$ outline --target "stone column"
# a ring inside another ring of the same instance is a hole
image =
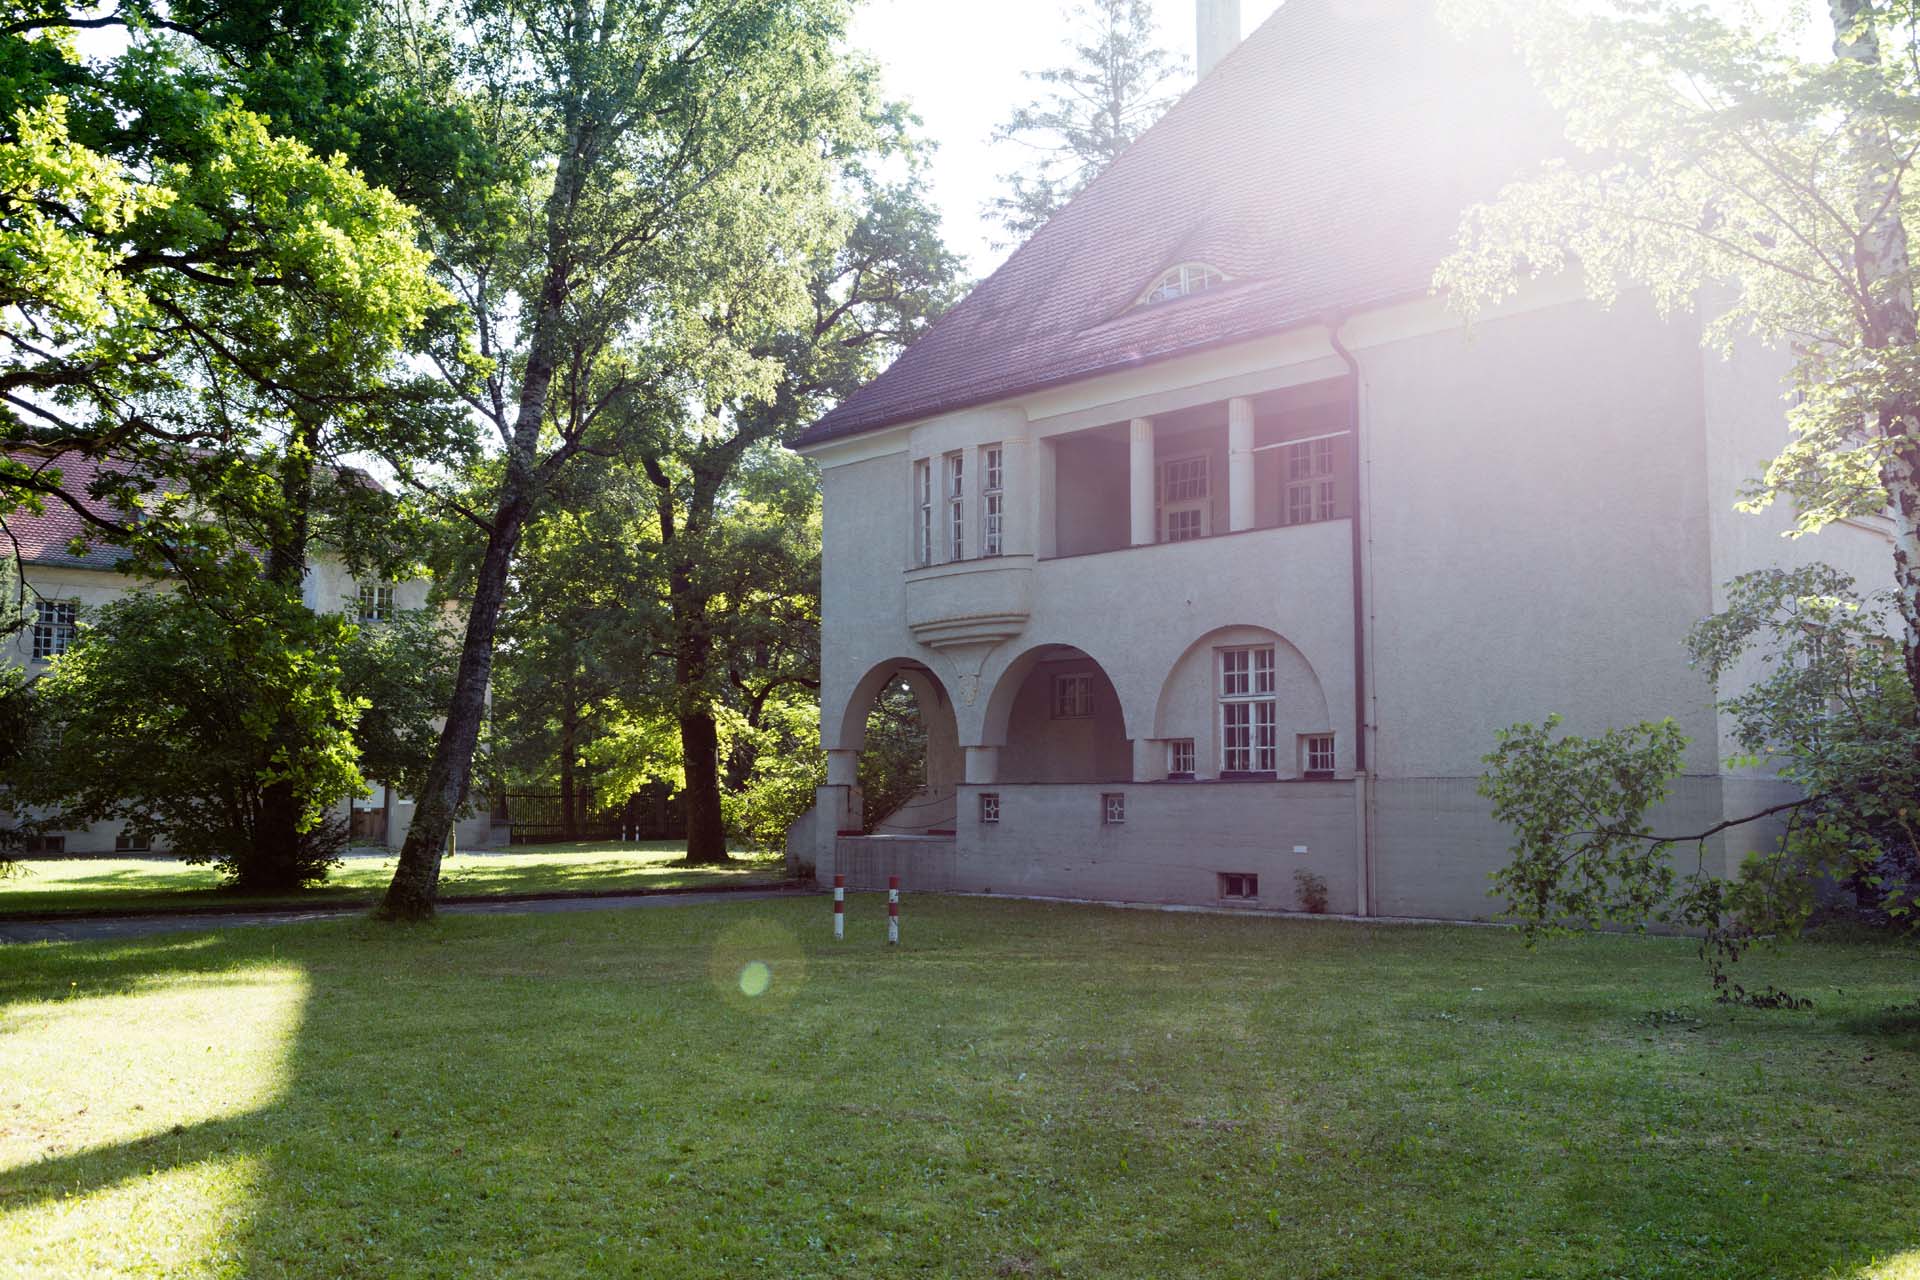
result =
[[[858,751],[847,749],[834,749],[827,752],[827,786],[853,786],[858,784]]]
[[[1130,424],[1130,452],[1131,544],[1137,546],[1151,544],[1156,541],[1156,518],[1154,498],[1154,429],[1151,419],[1133,419]]]
[[[1229,530],[1236,532],[1254,528],[1256,521],[1256,505],[1253,403],[1249,398],[1235,397],[1228,401]]]
[[[968,784],[992,785],[998,781],[998,762],[999,748],[990,746],[967,746],[965,750],[964,780]]]

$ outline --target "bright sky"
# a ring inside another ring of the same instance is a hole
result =
[[[852,24],[853,43],[881,62],[890,95],[909,100],[923,121],[923,135],[938,143],[930,174],[932,195],[942,213],[947,243],[966,258],[976,279],[987,274],[1005,255],[990,246],[996,230],[981,214],[981,207],[999,191],[998,176],[1020,164],[1017,146],[990,146],[991,131],[1017,106],[1036,97],[1037,86],[1025,80],[1022,73],[1065,63],[1072,29],[1063,0],[867,0]],[[1191,70],[1195,39],[1195,0],[1156,0],[1164,47],[1185,58]],[[1282,0],[1241,0],[1243,28],[1248,33],[1278,9]]]

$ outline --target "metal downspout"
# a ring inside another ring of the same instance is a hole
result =
[[[1358,906],[1361,916],[1372,914],[1371,799],[1366,793],[1369,786],[1369,739],[1367,713],[1366,636],[1362,527],[1361,370],[1356,358],[1339,334],[1347,318],[1343,313],[1331,313],[1325,320],[1330,345],[1349,370],[1348,424],[1350,480],[1351,575],[1355,720],[1355,769],[1357,785],[1361,788],[1359,830]]]

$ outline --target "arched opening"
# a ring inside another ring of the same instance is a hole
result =
[[[843,746],[858,753],[857,778],[862,804],[862,829],[869,834],[951,834],[954,825],[956,788],[964,771],[953,704],[938,676],[922,664],[903,659],[876,667],[858,687],[846,710],[841,739]]]
[[[1299,650],[1278,634],[1258,626],[1216,628],[1192,643],[1169,672],[1156,706],[1152,739],[1164,748],[1151,756],[1170,778],[1297,777],[1330,776],[1346,763],[1349,746],[1334,733],[1327,701],[1316,673]]]
[[[1132,749],[1127,733],[1123,706],[1113,682],[1095,659],[1081,649],[1065,645],[1043,645],[1017,659],[1000,677],[987,709],[987,742],[998,745],[996,781],[1012,784],[1029,783],[1053,784],[1128,781],[1132,773]]]

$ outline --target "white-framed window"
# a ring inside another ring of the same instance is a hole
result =
[[[1141,305],[1174,300],[1226,283],[1227,277],[1219,269],[1200,263],[1184,263],[1169,269],[1157,278],[1141,298]]]
[[[1195,775],[1196,763],[1195,740],[1188,738],[1170,740],[1167,745],[1167,770],[1169,778],[1190,779]]]
[[[965,454],[957,451],[945,455],[943,461],[943,486],[947,507],[947,560],[952,561],[965,560]]]
[[[1222,773],[1272,773],[1277,771],[1277,708],[1274,646],[1262,645],[1219,650],[1219,696],[1222,732]]]
[[[916,535],[914,559],[916,566],[924,567],[930,565],[933,559],[933,546],[934,514],[932,464],[930,459],[921,459],[914,463],[914,491],[916,506]]]
[[[47,660],[65,653],[73,642],[77,633],[77,602],[69,600],[63,601],[38,600],[36,605],[35,621],[32,630],[32,656],[34,660]]]
[[[983,448],[981,551],[982,556],[997,556],[1003,553],[1004,483],[1004,460],[1003,447],[998,443]]]
[[[394,587],[390,584],[364,583],[359,586],[358,598],[359,608],[359,622],[364,623],[378,623],[390,621],[394,616]]]
[[[1335,737],[1331,734],[1302,735],[1301,742],[1301,760],[1303,772],[1310,774],[1332,774],[1335,768]]]
[[[1283,517],[1287,526],[1334,519],[1336,506],[1335,441],[1332,437],[1290,444],[1283,451],[1284,476]]]
[[[1053,679],[1052,718],[1059,719],[1087,718],[1092,715],[1092,698],[1093,678],[1090,672],[1058,674]]]
[[[1125,793],[1103,793],[1102,798],[1102,825],[1120,825],[1125,823]]]
[[[115,852],[148,852],[152,849],[150,837],[123,832],[115,837]]]
[[[1000,820],[1000,794],[983,792],[978,795],[978,811],[979,821],[984,824],[997,824]]]
[[[1210,533],[1211,499],[1208,454],[1167,458],[1156,465],[1156,487],[1159,517],[1159,537],[1161,542],[1174,542],[1204,537]]]
[[[1226,900],[1258,900],[1258,875],[1253,873],[1218,873],[1219,897]]]

